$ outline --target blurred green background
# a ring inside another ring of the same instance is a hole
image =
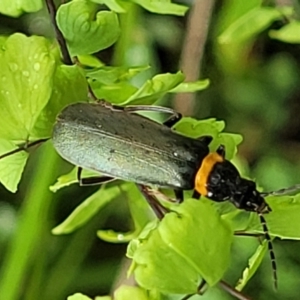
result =
[[[211,83],[207,90],[195,95],[193,99],[171,98],[161,100],[188,115],[200,118],[214,117],[226,121],[226,131],[242,134],[244,138],[236,161],[245,169],[248,176],[255,179],[265,190],[279,189],[300,182],[300,44],[284,42],[270,38],[270,30],[277,30],[285,24],[285,18],[271,20],[264,25],[255,27],[253,22],[253,32],[246,36],[237,31],[235,38],[221,39],[223,32],[256,1],[225,0],[216,2],[209,16],[198,15],[199,23],[190,23],[191,15],[179,17],[152,14],[136,6],[132,6],[127,14],[119,15],[123,29],[121,38],[117,44],[99,54],[100,59],[108,64],[143,65],[150,64],[152,68],[146,75],[139,76],[136,80],[143,83],[147,76],[163,72],[175,72],[181,67],[182,51],[186,44],[185,38],[190,25],[195,32],[205,30],[201,18],[205,18],[208,32],[201,61],[191,62],[200,66],[200,79],[209,78]],[[121,197],[113,201],[90,222],[75,233],[63,236],[53,236],[50,230],[65,219],[75,207],[95,191],[97,187],[80,187],[73,185],[54,194],[49,191],[49,186],[55,182],[57,176],[72,169],[54,151],[50,141],[33,151],[17,193],[11,194],[1,187],[0,192],[0,299],[4,299],[1,295],[1,287],[12,292],[5,296],[5,300],[21,299],[32,300],[59,300],[79,291],[92,297],[109,293],[125,275],[127,266],[124,260],[126,245],[105,243],[96,237],[96,230],[103,228],[112,228],[117,231],[125,231],[131,228],[131,221],[126,201]],[[277,258],[279,279],[279,289],[276,293],[272,288],[272,273],[268,256],[255,276],[243,291],[254,299],[299,299],[300,257],[300,243],[276,240],[274,246]],[[46,9],[37,13],[27,14],[15,19],[0,14],[0,34],[19,32],[54,37]],[[234,285],[258,243],[255,238],[236,238],[233,250],[234,261],[224,279]],[[225,292],[217,287],[208,291],[202,299],[233,299]],[[298,3],[290,1],[295,18],[300,17],[297,13]],[[20,263],[18,259],[28,253],[28,257]],[[15,286],[16,278],[20,278],[21,285]],[[204,5],[202,9],[209,13],[209,8]],[[26,270],[25,277],[20,270]],[[199,295],[192,298],[201,299]]]

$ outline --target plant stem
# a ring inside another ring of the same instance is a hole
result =
[[[49,12],[50,17],[55,31],[57,41],[58,41],[61,51],[63,58],[64,63],[68,65],[72,65],[73,63],[71,57],[67,48],[66,41],[62,33],[58,27],[56,20],[56,7],[53,0],[45,0],[47,8]]]

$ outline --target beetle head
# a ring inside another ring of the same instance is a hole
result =
[[[245,179],[241,177],[238,171],[233,164],[228,161],[224,159],[224,160],[215,164],[210,173],[207,179],[206,186],[207,192],[206,196],[212,200],[217,201],[225,201],[227,200],[233,203],[237,208],[260,213],[265,213],[271,211],[265,200],[257,190],[255,182],[250,180]]]

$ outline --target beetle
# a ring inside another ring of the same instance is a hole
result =
[[[87,184],[100,183],[117,178],[143,185],[174,189],[179,203],[184,199],[181,191],[195,189],[196,193],[217,202],[230,201],[238,208],[249,211],[262,212],[269,212],[270,208],[256,188],[256,184],[252,181],[242,178],[234,165],[225,158],[225,148],[222,144],[216,151],[211,154],[208,147],[213,137],[207,136],[196,139],[184,136],[169,128],[180,119],[179,115],[167,121],[163,125],[137,114],[131,113],[141,110],[141,106],[126,110],[113,106],[109,109],[103,105],[87,103],[76,103],[65,107],[59,115],[53,129],[52,141],[55,149],[63,158],[79,167],[100,172],[106,176],[86,179],[82,179],[79,172],[78,180],[82,185]],[[162,112],[161,108],[153,106],[151,110]]]
[[[209,147],[212,137],[206,136],[196,139],[184,136],[174,131],[171,127],[182,117],[170,110],[159,107],[151,107],[151,111],[174,113],[163,125],[135,113],[140,110],[149,110],[149,106],[123,108],[115,106],[111,106],[87,103],[77,103],[68,106],[60,113],[54,126],[52,139],[54,147],[63,158],[79,167],[78,178],[81,185],[100,183],[115,179],[120,179],[137,183],[140,189],[148,200],[153,209],[164,215],[151,200],[146,190],[147,186],[153,186],[174,189],[178,202],[183,201],[183,190],[194,190],[193,198],[197,198],[201,195],[218,202],[229,201],[234,204],[237,208],[252,212],[256,212],[259,216],[268,245],[273,271],[274,284],[277,288],[277,268],[273,248],[264,215],[272,210],[263,198],[270,194],[283,194],[299,188],[298,186],[269,193],[261,193],[257,190],[255,182],[241,177],[236,167],[225,158],[225,148],[222,144],[215,152],[210,152]],[[81,168],[102,172],[103,176],[90,178],[81,178]]]
[[[174,189],[177,201],[183,202],[183,191],[194,189],[193,198],[204,196],[216,202],[231,201],[237,208],[258,213],[267,241],[273,268],[274,284],[277,285],[276,265],[274,252],[265,219],[263,214],[272,211],[263,197],[270,195],[281,195],[299,190],[299,185],[290,188],[268,193],[261,193],[257,190],[255,182],[241,177],[235,166],[229,161],[225,159],[225,147],[221,144],[215,152],[210,152],[209,145],[212,140],[212,136],[204,136],[197,139],[184,136],[174,131],[171,127],[180,120],[181,115],[171,109],[155,106],[137,106],[119,107],[103,101],[99,103],[75,103],[64,108],[59,114],[53,128],[52,140],[55,149],[63,158],[79,167],[77,176],[80,185],[97,184],[102,183],[115,179],[120,179],[137,183],[140,189],[158,216],[162,217],[164,213],[149,192],[148,187],[153,186]],[[161,124],[137,114],[138,111],[151,111],[169,113],[171,117]],[[102,173],[102,176],[89,178],[81,178],[81,172],[82,168],[93,170]],[[2,155],[0,159],[24,149],[23,147]],[[42,141],[36,141],[26,147],[37,144]]]
[[[116,178],[137,183],[143,185],[150,185],[178,190],[190,190],[194,188],[193,179],[198,168],[209,152],[208,145],[212,138],[207,136],[199,140],[188,138],[175,132],[168,127],[136,114],[116,108],[110,109],[98,104],[78,103],[67,106],[59,115],[54,125],[52,139],[54,147],[59,154],[68,161],[79,167],[100,172],[105,175],[105,180]],[[103,177],[86,180],[79,178],[81,185],[87,184],[102,182]]]

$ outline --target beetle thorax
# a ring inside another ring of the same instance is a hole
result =
[[[271,210],[270,209],[264,199],[257,190],[255,182],[250,180],[245,179],[241,177],[238,171],[233,164],[226,160],[222,161],[224,162],[216,163],[207,179],[206,186],[207,192],[206,196],[212,200],[220,202],[225,201],[229,201],[233,203],[237,208],[246,210],[264,213]]]

